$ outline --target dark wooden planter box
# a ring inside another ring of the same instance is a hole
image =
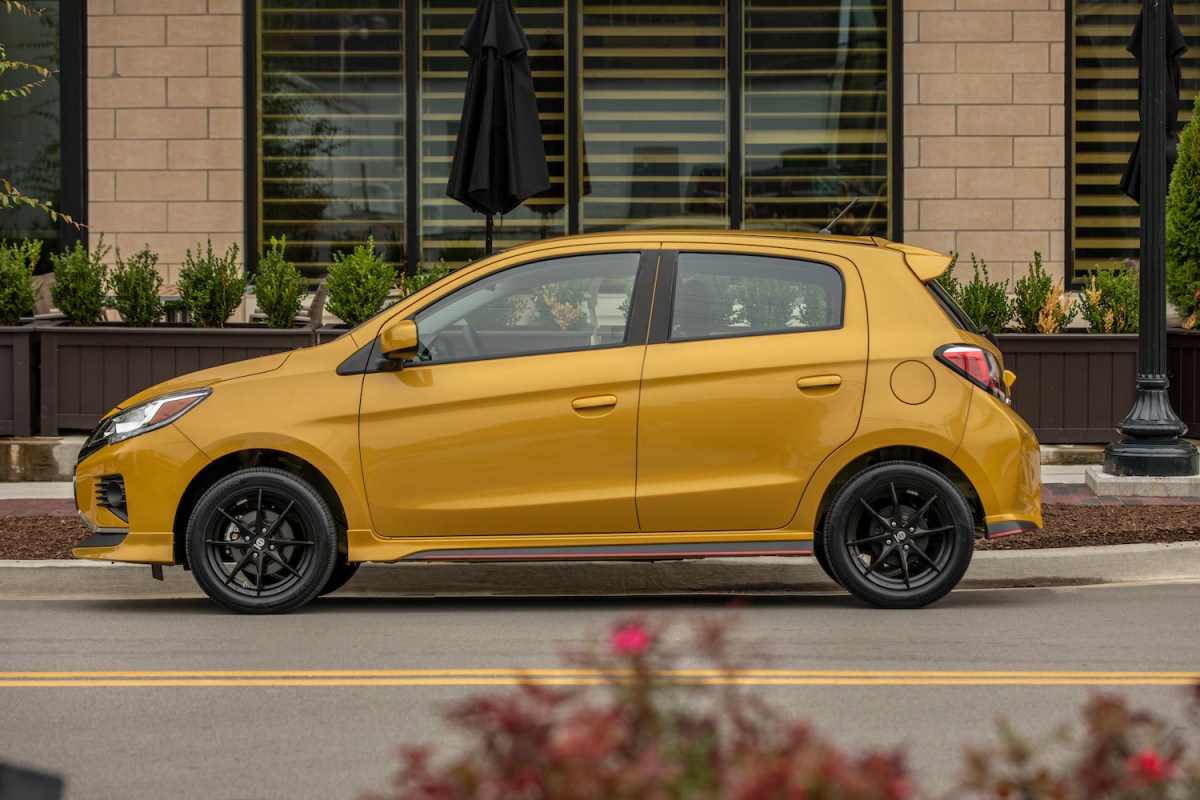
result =
[[[1121,438],[1114,426],[1130,411],[1134,400],[1138,342],[1136,334],[1002,334],[997,336],[1006,367],[1018,376],[1012,390],[1013,407],[1035,431],[1041,444],[1106,443]]]
[[[1170,382],[1168,394],[1173,410],[1189,428],[1189,436],[1200,436],[1200,331],[1177,329],[1167,329],[1167,366]]]
[[[347,326],[341,325],[326,325],[320,327],[315,330],[316,344],[324,344],[333,341],[346,333],[351,329]]]
[[[39,327],[41,410],[42,435],[55,435],[64,430],[90,430],[102,415],[130,396],[157,383],[194,371],[264,355],[307,347],[316,343],[312,328],[282,330],[245,326],[216,329],[164,326],[133,328],[120,325],[77,327],[56,324]]]
[[[0,326],[0,435],[11,436],[29,436],[38,432],[37,367],[37,328],[32,324],[16,326]]]

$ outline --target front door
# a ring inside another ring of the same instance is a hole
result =
[[[669,313],[670,327],[656,325],[646,354],[639,422],[637,508],[643,532],[773,530],[788,525],[811,475],[824,458],[853,435],[860,417],[866,372],[867,338],[863,290],[854,266],[841,260],[706,252],[678,253],[673,281],[669,267],[662,272],[671,285],[670,304],[656,301],[655,318]]]
[[[636,425],[644,341],[628,344],[629,317],[640,252],[571,255],[505,269],[456,290],[415,314],[420,340],[418,359],[399,370],[366,375],[362,396],[360,438],[365,483],[375,531],[382,536],[482,535],[626,532],[638,530],[634,498]]]

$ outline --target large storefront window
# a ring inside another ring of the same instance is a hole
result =
[[[260,0],[258,168],[260,247],[272,237],[287,237],[289,257],[311,274],[321,274],[336,251],[348,251],[371,236],[390,261],[402,263],[405,257],[404,226],[405,207],[403,17],[396,0],[363,0],[350,4],[333,0]]]
[[[898,79],[892,70],[894,0],[843,0],[817,5],[784,0],[518,0],[515,5],[528,38],[552,187],[496,222],[497,248],[562,234],[641,227],[742,227],[816,231],[853,197],[861,200],[838,228],[843,233],[896,235],[888,177],[894,169],[892,104]],[[457,45],[477,3],[471,0],[259,0],[259,233],[263,240],[284,233],[303,250],[290,254],[319,276],[334,253],[373,235],[395,262],[409,268],[443,258],[453,267],[483,253],[484,219],[444,195],[459,124],[469,60]]]
[[[878,0],[846,0],[839,4],[819,4],[782,0],[745,0],[744,107],[744,226],[750,228],[819,229],[855,197],[860,199],[839,223],[839,233],[880,234],[888,231],[890,146],[888,103],[890,98],[888,5]]]
[[[1072,34],[1074,61],[1072,111],[1071,232],[1073,272],[1077,280],[1088,271],[1128,259],[1138,260],[1140,217],[1138,206],[1118,189],[1118,183],[1139,134],[1137,61],[1125,50],[1141,9],[1141,0],[1099,2],[1076,0]],[[1192,100],[1200,86],[1200,48],[1193,46],[1182,58],[1182,79],[1180,128],[1191,118]],[[1187,43],[1200,42],[1200,13],[1193,4],[1176,3],[1175,14]]]
[[[445,195],[460,120],[469,59],[459,46],[466,24],[475,11],[475,0],[421,0],[421,36],[420,233],[425,262],[444,257],[450,264],[460,264],[483,254],[485,218]],[[493,239],[495,249],[565,233],[565,77],[563,58],[565,15],[563,0],[521,0],[518,5],[519,17],[531,47],[530,58],[552,185],[550,192],[529,200],[498,221]]]
[[[637,226],[729,226],[726,186],[729,117],[727,99],[728,66],[725,0],[657,0],[645,3],[613,3],[608,0],[583,0],[582,49],[582,154],[588,179],[580,207],[581,231],[601,231]]]

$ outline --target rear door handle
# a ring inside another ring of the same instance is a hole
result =
[[[617,397],[613,395],[600,395],[575,399],[572,403],[572,407],[577,411],[581,411],[601,409],[615,406],[617,403]]]
[[[842,381],[841,376],[837,375],[820,375],[801,378],[797,380],[797,388],[802,390],[806,389],[826,387],[835,387],[840,385]]]

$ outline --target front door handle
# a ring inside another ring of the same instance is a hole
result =
[[[841,375],[817,375],[798,379],[796,383],[798,388],[802,390],[809,389],[827,387],[836,387],[840,385],[842,381]]]
[[[578,411],[591,411],[614,407],[617,403],[617,397],[613,395],[599,395],[575,399],[572,403],[572,407]]]

